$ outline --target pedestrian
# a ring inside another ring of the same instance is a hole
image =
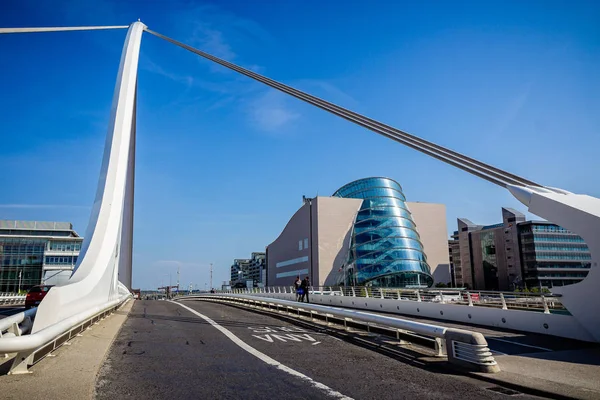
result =
[[[296,301],[300,301],[301,296],[300,291],[302,280],[301,282],[300,276],[297,276],[294,282],[294,290],[296,294]]]
[[[303,303],[306,298],[306,302],[309,303],[309,289],[310,285],[309,278],[308,275],[303,281],[302,279],[301,288],[302,289],[303,289],[302,301]]]

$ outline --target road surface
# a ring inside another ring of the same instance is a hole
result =
[[[96,385],[97,399],[147,398],[158,399],[187,398],[210,399],[352,399],[506,399],[510,398],[531,399],[535,397],[519,394],[508,395],[497,392],[493,384],[449,373],[436,373],[343,341],[328,335],[294,325],[272,317],[225,305],[202,301],[185,301],[180,304],[166,301],[136,301],[129,317],[115,341],[99,374]]]

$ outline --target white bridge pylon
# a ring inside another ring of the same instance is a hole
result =
[[[72,276],[66,285],[53,288],[40,305],[33,328],[35,332],[77,313],[117,298],[119,292],[131,289],[134,182],[135,158],[135,124],[137,69],[142,34],[144,30],[156,36],[221,65],[414,149],[507,189],[533,213],[577,233],[585,240],[592,254],[591,267],[586,278],[582,282],[560,288],[553,288],[554,293],[562,294],[561,300],[578,323],[571,329],[585,332],[588,340],[600,342],[600,274],[598,265],[600,254],[600,199],[543,186],[366,117],[221,59],[150,30],[140,21],[130,24],[122,54],[113,100],[101,171],[95,200],[81,253]],[[0,28],[0,33],[42,32],[47,31],[125,28],[126,26],[102,27],[32,28]]]
[[[118,298],[125,292],[131,290],[132,268],[132,246],[134,191],[137,69],[142,35],[145,25],[140,22],[135,22],[129,28],[122,54],[112,103],[108,129],[98,185],[95,199],[80,255],[72,276],[66,285],[53,288],[39,306],[32,331],[33,333],[71,316]]]

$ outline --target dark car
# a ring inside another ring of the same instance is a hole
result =
[[[28,292],[26,296],[25,304],[25,308],[28,309],[38,306],[53,285],[38,285],[40,286],[35,286],[31,288]]]

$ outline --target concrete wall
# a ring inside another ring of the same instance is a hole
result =
[[[316,278],[312,283],[318,282],[319,286],[327,285],[333,285],[338,281],[338,277],[344,273],[339,270],[346,260],[349,248],[353,224],[363,201],[362,199],[357,199],[330,197],[318,197],[316,203],[318,214],[318,227],[317,232],[318,254],[319,266]]]
[[[267,284],[270,286],[290,286],[293,284],[296,274],[289,276],[277,277],[278,274],[282,274],[291,273],[295,271],[303,271],[302,278],[310,272],[311,268],[311,260],[315,261],[310,252],[311,244],[311,240],[310,236],[311,226],[310,220],[311,208],[310,204],[304,204],[291,218],[278,238],[267,247]],[[313,227],[313,238],[312,242],[316,243],[314,235],[315,230]],[[281,266],[281,263],[291,263],[288,265]],[[279,262],[280,266],[276,266]]]
[[[446,208],[444,204],[412,202],[406,202],[415,223],[420,236],[435,283],[446,283],[451,282],[450,267],[448,247],[446,216]]]
[[[349,199],[333,197],[318,197],[312,200],[312,204],[304,204],[292,217],[278,238],[268,246],[267,272],[269,286],[288,286],[292,284],[296,275],[291,276],[277,277],[278,274],[288,274],[294,271],[302,271],[301,278],[309,276],[312,284],[316,286],[331,285],[336,281],[339,269],[345,261],[350,240],[351,230],[356,214],[362,203],[362,199]],[[290,262],[294,260],[299,261],[292,264],[282,266],[281,263]],[[310,222],[312,213],[312,227]],[[300,261],[304,257],[307,261]]]

